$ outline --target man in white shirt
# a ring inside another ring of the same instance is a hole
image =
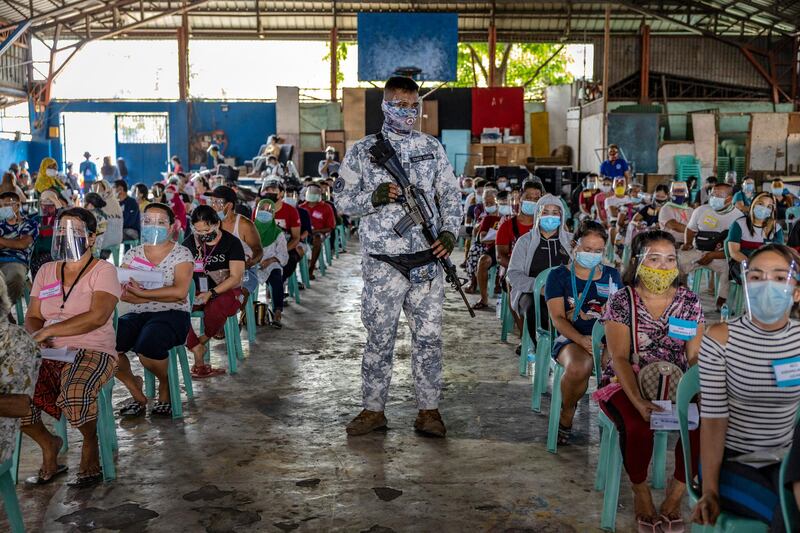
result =
[[[680,181],[673,181],[670,187],[670,201],[660,209],[658,221],[661,229],[671,234],[679,245],[683,245],[684,241],[686,227],[692,215],[693,210],[689,205],[689,193],[687,183]]]
[[[723,249],[725,239],[731,226],[741,215],[732,203],[733,191],[732,187],[726,183],[717,183],[713,188],[709,196],[709,203],[695,209],[686,227],[685,242],[679,253],[679,266],[682,272],[687,275],[702,267],[708,268],[715,272],[719,278],[719,290],[716,304],[718,309],[724,304],[727,298],[729,284],[728,279],[728,266]]]

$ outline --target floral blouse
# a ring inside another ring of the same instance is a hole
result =
[[[684,287],[678,287],[672,302],[668,305],[661,317],[656,318],[651,316],[641,298],[636,296],[638,353],[640,358],[639,367],[657,361],[669,361],[685,371],[688,367],[685,351],[686,340],[679,338],[680,333],[676,334],[676,330],[682,332],[693,323],[695,328],[705,322],[699,297],[695,293]],[[618,291],[609,299],[602,319],[603,323],[613,321],[631,327],[631,311],[629,291],[625,289]],[[610,361],[604,370],[601,383],[605,385],[609,383],[615,374]],[[669,333],[671,323],[673,334]],[[634,355],[632,346],[630,355]]]
[[[39,349],[31,337],[20,327],[9,323],[5,317],[0,317],[0,394],[24,394],[33,397],[36,378],[41,361]],[[19,419],[0,417],[0,464],[10,459],[16,445],[17,434],[19,429]]]

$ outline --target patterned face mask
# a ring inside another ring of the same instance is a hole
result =
[[[658,269],[646,266],[642,264],[638,267],[637,276],[647,290],[655,294],[662,294],[667,291],[679,274],[678,268],[668,269]]]
[[[393,103],[384,100],[381,105],[385,118],[384,124],[387,129],[392,132],[402,134],[406,134],[411,131],[418,117],[418,109],[412,107],[402,108]]]

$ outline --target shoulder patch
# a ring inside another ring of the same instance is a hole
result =
[[[427,160],[431,160],[435,159],[435,157],[433,153],[430,153],[426,154],[410,157],[410,162],[415,163]]]
[[[334,187],[333,189],[335,193],[339,193],[343,191],[345,187],[345,179],[340,176],[338,177],[337,177],[334,183]]]

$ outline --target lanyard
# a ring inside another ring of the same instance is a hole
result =
[[[211,249],[210,253],[206,253],[206,246],[204,242],[203,247],[203,252],[202,259],[204,267],[204,270],[207,270],[208,261],[210,257],[211,257],[218,246],[219,242]]]
[[[78,275],[71,286],[69,291],[65,293],[64,289],[65,275],[65,266],[66,262],[62,263],[60,271],[61,275],[61,289],[62,297],[63,301],[60,307],[63,310],[68,299],[72,292],[78,284],[79,281],[88,268],[92,263],[94,259],[92,256],[89,260],[83,267],[80,271]]]
[[[571,276],[572,294],[575,301],[575,307],[573,315],[572,322],[575,322],[581,310],[583,304],[589,291],[590,291],[596,266],[591,268],[590,274],[580,298],[577,291],[575,268],[574,262],[572,262],[570,272]]]

